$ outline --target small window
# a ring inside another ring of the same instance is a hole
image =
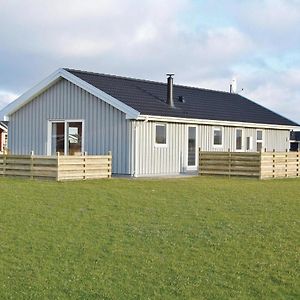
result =
[[[262,141],[262,130],[257,130],[257,139],[258,141]]]
[[[216,146],[222,146],[222,128],[214,128],[213,131],[213,145]]]
[[[253,140],[252,142],[252,137],[247,137],[246,144],[246,149],[247,151],[251,151],[252,150]]]
[[[156,124],[156,130],[155,143],[158,145],[166,145],[167,141],[166,140],[166,124],[164,124],[160,125]]]
[[[256,139],[257,151],[260,152],[263,150],[263,131],[261,130],[257,130],[256,133]]]
[[[242,150],[242,139],[243,133],[242,129],[236,129],[236,150]]]

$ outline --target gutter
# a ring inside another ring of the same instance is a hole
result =
[[[285,125],[275,124],[252,123],[247,122],[225,121],[219,120],[197,119],[185,118],[175,117],[159,116],[145,115],[141,115],[136,119],[142,121],[148,120],[147,121],[169,122],[174,123],[185,123],[190,124],[207,125],[224,126],[239,127],[256,128],[269,129],[288,130],[292,130],[296,131],[300,130],[300,126]]]

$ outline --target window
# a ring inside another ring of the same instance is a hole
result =
[[[196,166],[196,155],[197,151],[196,146],[196,127],[194,126],[188,126],[188,162],[188,166]]]
[[[155,127],[155,143],[156,145],[160,145],[162,146],[167,144],[166,129],[166,124],[156,124]]]
[[[256,133],[256,139],[257,151],[260,152],[263,150],[263,131],[261,130],[257,130]]]
[[[242,150],[242,146],[243,142],[242,144],[243,133],[242,129],[236,129],[236,150]]]
[[[57,151],[62,155],[75,155],[83,153],[83,142],[82,144],[83,137],[83,121],[51,121],[51,155],[56,155]]]
[[[247,151],[251,151],[253,146],[253,138],[251,137],[247,137],[246,144],[246,149]]]
[[[213,146],[222,146],[222,128],[216,127],[217,128],[213,128]]]

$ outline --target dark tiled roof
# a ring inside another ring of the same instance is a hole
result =
[[[177,117],[214,120],[233,121],[256,123],[284,125],[298,126],[298,124],[275,113],[237,94],[198,88],[183,86],[174,84],[174,98],[175,108],[171,108],[166,102],[167,90],[167,84],[163,83],[137,79],[82,71],[70,69],[64,69],[69,72],[124,103],[138,111],[142,114],[149,115]],[[178,101],[179,96],[184,96],[185,103]]]

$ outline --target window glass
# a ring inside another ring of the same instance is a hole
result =
[[[82,144],[82,122],[71,122],[69,123],[68,124],[68,154],[71,155],[81,154]]]
[[[262,142],[257,142],[257,151],[260,152],[262,151]]]
[[[242,150],[242,130],[240,129],[236,129],[236,150]]]
[[[247,141],[246,145],[247,143],[246,148],[248,150],[252,150],[252,137],[247,137]]]
[[[263,150],[263,134],[262,130],[257,130],[256,134],[257,138],[256,139],[257,151],[260,152]]]
[[[156,125],[156,136],[155,140],[156,144],[162,144],[162,145],[166,144],[166,125]]]
[[[52,139],[51,148],[51,155],[56,155],[57,151],[58,152],[62,155],[64,154],[64,144],[65,144],[64,140],[65,124],[63,123],[52,123],[52,132],[51,141]]]
[[[195,166],[196,164],[196,127],[188,127],[188,166]]]
[[[216,145],[222,145],[222,129],[220,128],[214,128],[214,129],[213,133],[214,131],[213,144]]]
[[[257,132],[257,140],[260,140],[261,142],[262,138],[262,132],[263,131],[259,130]]]

